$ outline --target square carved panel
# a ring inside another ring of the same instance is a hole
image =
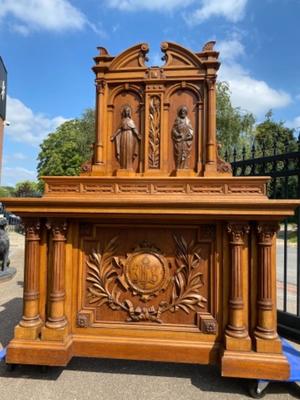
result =
[[[87,223],[81,225],[81,252],[79,281],[81,306],[77,317],[78,327],[99,327],[104,324],[118,324],[151,326],[157,329],[176,328],[182,330],[187,329],[200,330],[197,313],[209,314],[213,308],[213,291],[215,286],[213,281],[214,245],[215,227],[211,225],[188,226],[156,225],[104,225]]]

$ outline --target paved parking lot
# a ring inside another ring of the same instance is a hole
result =
[[[247,399],[246,390],[248,381],[236,379],[221,378],[218,369],[211,367],[180,364],[141,362],[114,360],[74,358],[66,368],[51,368],[43,373],[39,367],[31,366],[19,366],[13,371],[8,371],[4,362],[0,362],[0,398],[7,400],[77,400],[81,399],[88,400],[111,400],[155,400],[162,399],[166,400]],[[13,328],[20,318],[22,312],[23,260],[24,255],[23,244],[24,237],[15,233],[11,233],[11,266],[17,267],[17,273],[11,282],[0,283],[0,342],[5,346],[13,335]],[[294,385],[281,383],[273,383],[269,388],[266,399],[278,399],[300,398],[300,392]]]

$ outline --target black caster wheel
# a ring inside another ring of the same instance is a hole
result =
[[[7,371],[12,372],[16,369],[17,365],[18,364],[6,364],[6,367]]]
[[[49,370],[49,367],[45,365],[41,365],[43,366],[40,366],[40,371],[42,374],[46,374]]]
[[[249,382],[248,391],[249,395],[253,398],[258,399],[263,398],[266,394],[266,389],[269,383],[268,381],[264,381],[254,380]]]

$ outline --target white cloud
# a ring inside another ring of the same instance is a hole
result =
[[[46,137],[48,133],[52,132],[62,123],[67,120],[61,116],[58,116],[53,118],[49,118],[40,113],[35,113],[28,107],[18,99],[12,98],[8,96],[7,99],[7,119],[10,123],[10,126],[6,127],[5,132],[8,135],[15,141],[20,142],[27,143],[33,146],[37,146]]]
[[[201,6],[194,13],[189,15],[186,19],[188,23],[193,24],[201,23],[207,20],[212,17],[223,17],[231,22],[235,23],[244,18],[245,13],[245,9],[247,4],[247,0],[201,0]]]
[[[232,93],[231,98],[234,106],[250,111],[256,115],[259,116],[263,115],[270,109],[282,108],[290,104],[292,100],[290,95],[284,91],[275,89],[271,87],[263,80],[258,80],[253,77],[242,67],[238,64],[234,63],[229,64],[223,63],[219,77],[220,80],[228,82]]]
[[[217,43],[218,49],[219,52],[220,50],[220,57],[222,61],[226,62],[230,62],[236,59],[236,58],[245,54],[245,49],[243,45],[240,40],[236,37],[233,37],[232,39],[225,41],[221,41]]]
[[[107,0],[106,3],[109,7],[114,8],[121,10],[132,11],[146,10],[153,11],[170,11],[177,8],[183,8],[193,3],[196,0]]]
[[[257,116],[263,116],[269,109],[273,109],[285,107],[290,104],[292,100],[290,95],[285,91],[272,88],[267,82],[255,78],[235,60],[246,52],[243,45],[237,36],[235,36],[227,41],[222,41],[218,44],[218,48],[220,51],[220,56],[223,61],[219,75],[219,80],[228,82],[230,87],[232,104],[236,107],[240,107],[255,114]]]
[[[87,25],[91,26],[93,30],[95,27],[89,22],[87,18],[80,10],[75,7],[67,0],[0,0],[0,21],[7,17],[13,17],[12,28],[20,33],[25,35],[34,30],[48,30],[52,31],[75,30],[82,30]]]
[[[293,120],[286,121],[285,125],[289,127],[290,128],[294,128],[299,130],[300,133],[300,116],[295,117]]]
[[[2,176],[1,185],[6,186],[15,186],[16,183],[26,180],[30,180],[33,181],[37,179],[36,175],[36,171],[20,167],[4,167],[2,170]]]

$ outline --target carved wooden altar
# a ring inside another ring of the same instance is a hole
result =
[[[269,200],[266,194],[267,177],[232,177],[230,166],[218,157],[216,137],[216,73],[219,67],[218,56],[213,42],[208,42],[198,54],[173,43],[166,42],[161,45],[165,65],[148,68],[145,64],[148,45],[139,44],[114,57],[101,47],[93,68],[96,75],[96,136],[93,159],[82,166],[82,174],[77,177],[45,177],[45,195],[41,198],[4,199],[7,208],[23,218],[26,229],[26,243],[23,316],[8,347],[7,363],[66,365],[73,356],[82,356],[182,362],[187,363],[219,364],[222,375],[252,378],[285,379],[290,373],[276,330],[276,299],[275,238],[279,220],[292,214],[297,202]]]

